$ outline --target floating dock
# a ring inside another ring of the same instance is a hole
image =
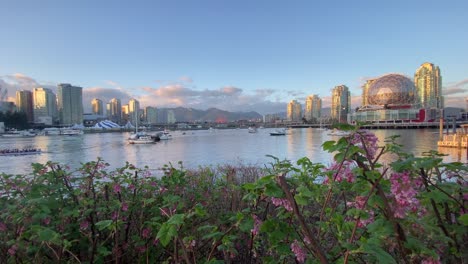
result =
[[[440,135],[440,138],[437,144],[440,147],[464,148],[468,148],[468,124],[463,124],[459,127],[461,127],[460,131],[457,131],[456,133]]]

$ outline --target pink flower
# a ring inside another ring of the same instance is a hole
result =
[[[347,182],[351,183],[355,181],[356,180],[356,176],[354,175],[352,171],[352,167],[353,163],[349,161],[344,161],[343,164],[339,163],[334,163],[329,167],[324,169],[325,172],[329,171],[333,173],[333,180],[337,182],[347,181]],[[328,182],[328,177],[325,181],[325,184],[329,183]]]
[[[2,231],[3,232],[8,230],[8,229],[5,223],[1,222],[0,223],[0,231]]]
[[[287,211],[292,212],[293,210],[293,209],[290,203],[287,199],[281,198],[279,198],[271,197],[271,200],[274,205],[278,207],[284,207]]]
[[[290,245],[291,251],[295,254],[296,258],[299,263],[304,263],[307,256],[305,249],[302,247],[301,246],[297,240],[294,240],[292,244]]]
[[[369,160],[373,160],[374,159],[378,149],[378,138],[372,133],[366,130],[360,130],[352,135],[349,139],[349,142],[354,145],[359,147],[366,151],[365,155]]]
[[[435,259],[431,257],[428,258],[426,258],[421,261],[421,264],[439,264],[441,263],[438,257],[438,259]]]
[[[112,212],[111,217],[112,220],[117,220],[119,215],[117,211],[113,211],[115,212]]]
[[[262,221],[257,217],[258,216],[254,214],[253,216],[254,222],[254,226],[252,230],[251,228],[251,233],[255,236],[259,234],[259,229],[262,223]]]
[[[128,204],[125,202],[123,202],[121,206],[121,210],[125,212],[128,210]]]
[[[147,250],[146,246],[137,246],[136,249],[139,253],[143,253]]]
[[[142,238],[146,238],[145,239],[149,238],[151,233],[151,229],[148,228],[144,228],[142,231]]]
[[[89,222],[86,220],[85,220],[81,222],[80,225],[80,229],[83,230],[87,229],[89,225]]]
[[[13,256],[15,255],[18,248],[19,247],[15,244],[16,245],[12,245],[8,250],[8,254],[12,255]]]
[[[114,194],[115,193],[121,193],[121,186],[119,184],[115,184],[113,187]]]
[[[412,180],[409,172],[403,172],[401,173],[394,173],[390,176],[391,188],[391,195],[395,201],[392,205],[394,212],[394,216],[397,218],[404,218],[409,212],[418,213],[419,216],[424,213],[421,208],[419,201],[416,197],[419,192],[414,188],[420,188],[422,183],[419,179]]]
[[[51,221],[52,220],[48,217],[44,219],[43,218],[43,222],[45,225],[49,225]]]

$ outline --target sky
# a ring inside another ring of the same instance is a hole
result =
[[[289,101],[295,99],[304,105],[307,95],[316,94],[322,98],[324,107],[330,106],[332,87],[343,84],[350,88],[353,106],[358,106],[361,101],[361,87],[366,79],[390,73],[401,73],[412,79],[417,68],[426,61],[440,66],[446,106],[465,108],[468,95],[468,20],[466,16],[468,1],[397,0],[387,1],[352,1],[208,0],[126,1],[0,0],[0,87],[7,89],[9,99],[13,101],[16,90],[46,87],[54,89],[59,82],[83,87],[83,105],[89,112],[91,99],[96,97],[106,102],[114,97],[120,98],[123,104],[133,97],[140,101],[141,106],[170,107],[182,106],[203,109],[214,107],[230,111],[256,111],[262,114],[284,112]]]

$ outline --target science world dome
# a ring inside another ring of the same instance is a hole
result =
[[[412,80],[407,77],[403,75],[397,74],[387,74],[377,79],[371,84],[367,93],[369,105],[409,105],[415,103],[416,93],[416,89],[414,84]]]

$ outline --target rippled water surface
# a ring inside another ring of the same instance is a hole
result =
[[[31,163],[53,161],[66,164],[76,169],[81,163],[95,160],[99,157],[110,163],[112,168],[122,167],[127,160],[138,167],[148,166],[155,170],[170,162],[175,163],[182,161],[185,167],[195,167],[199,165],[234,164],[251,164],[262,165],[273,161],[265,155],[272,155],[282,159],[296,160],[305,156],[316,162],[328,164],[331,160],[331,154],[323,151],[321,146],[323,142],[338,138],[334,136],[329,136],[326,131],[310,128],[303,129],[289,129],[287,136],[270,136],[271,129],[261,129],[255,134],[248,133],[246,129],[240,129],[207,131],[188,131],[184,134],[180,131],[172,132],[173,139],[150,145],[131,145],[127,144],[128,133],[105,133],[87,134],[80,136],[37,136],[33,138],[8,138],[0,137],[0,149],[9,148],[21,148],[32,146],[42,149],[43,153],[39,155],[19,156],[0,156],[0,172],[10,173],[14,174],[19,173],[31,172]],[[437,149],[438,130],[373,130],[381,141],[392,135],[401,135],[399,142],[404,145],[404,149],[417,155],[430,150]],[[455,149],[439,148],[440,152],[449,154],[445,161],[466,161],[466,151],[459,152]]]

